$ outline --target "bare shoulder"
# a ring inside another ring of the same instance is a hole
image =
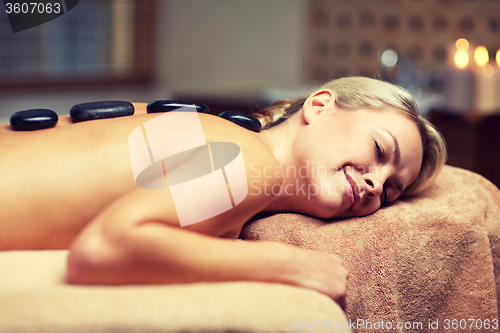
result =
[[[229,142],[238,146],[241,150],[245,165],[246,172],[249,183],[253,180],[266,181],[271,184],[281,184],[282,178],[279,173],[265,172],[269,170],[275,170],[279,168],[279,164],[275,157],[257,133],[250,131],[222,118],[202,114],[201,121],[204,132],[209,142]]]
[[[247,193],[245,199],[239,204],[234,206],[231,212],[237,215],[244,217],[245,222],[254,215],[262,211],[266,207],[275,199],[277,191],[269,191],[274,186],[281,186],[282,180],[282,175],[278,172],[268,172],[271,170],[278,170],[280,165],[273,154],[262,140],[258,133],[250,131],[222,118],[203,115],[200,119],[202,124],[203,130],[211,146],[218,142],[228,142],[237,145],[241,152],[244,163]],[[234,219],[241,220],[235,216]]]
[[[197,122],[190,123],[183,120],[193,116],[193,114],[180,113],[176,115],[172,114],[164,124],[175,134],[176,146],[189,146],[178,142],[182,140],[195,141],[199,145],[169,158],[162,160],[164,164],[165,181],[159,180],[168,186],[165,190],[150,190],[138,189],[119,205],[127,211],[126,216],[141,214],[136,220],[158,221],[208,235],[220,237],[236,238],[245,222],[268,206],[275,198],[274,193],[264,190],[275,184],[281,184],[281,176],[273,174],[266,174],[265,170],[276,167],[278,163],[272,153],[258,135],[226,120],[212,115],[198,114],[202,131],[202,137],[195,129]],[[154,138],[147,128],[148,139]],[[160,126],[163,133],[166,127]],[[149,140],[150,147],[154,141]],[[169,126],[176,120],[174,126]]]

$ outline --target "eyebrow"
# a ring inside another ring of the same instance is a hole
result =
[[[397,167],[400,164],[401,158],[401,153],[399,144],[397,139],[390,131],[386,129],[387,131],[394,141],[395,149],[393,153],[394,157],[394,162]],[[396,187],[399,192],[403,193],[404,188],[403,184],[399,178],[395,181],[395,183]]]

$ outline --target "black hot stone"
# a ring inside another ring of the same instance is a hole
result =
[[[221,113],[220,112],[219,117],[226,119],[238,125],[248,129],[255,132],[260,132],[261,128],[261,124],[259,120],[256,118],[252,116],[237,112],[229,111],[225,111]]]
[[[78,104],[73,106],[70,111],[70,115],[73,122],[78,122],[99,119],[103,119],[134,115],[134,107],[132,103],[124,101],[101,101],[99,102],[94,102]]]
[[[147,106],[147,113],[151,113],[166,112],[173,111],[184,107],[192,110],[193,106],[195,108],[196,112],[210,114],[209,109],[206,105],[198,103],[190,103],[168,100],[158,100],[150,102]]]
[[[25,131],[36,130],[54,127],[58,121],[58,116],[53,110],[45,109],[32,109],[30,110],[20,111],[16,112],[11,116],[10,121],[11,126],[13,130],[20,131]]]

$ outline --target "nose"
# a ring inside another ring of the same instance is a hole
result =
[[[368,173],[363,176],[364,181],[366,185],[367,195],[368,198],[372,198],[380,196],[382,194],[384,181],[380,175],[376,175],[372,173]]]

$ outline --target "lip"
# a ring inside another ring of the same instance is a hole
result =
[[[347,185],[348,183],[347,189],[348,199],[349,197],[350,208],[352,208],[356,207],[361,200],[359,193],[359,188],[355,181],[348,174],[344,168],[344,172],[346,179]]]

